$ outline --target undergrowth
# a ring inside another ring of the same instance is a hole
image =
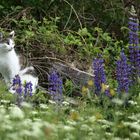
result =
[[[52,101],[46,90],[44,91],[40,90],[26,102],[23,102],[19,108],[15,103],[16,96],[8,92],[3,82],[0,82],[0,139],[12,140],[39,140],[37,139],[46,140],[44,139],[53,140],[76,140],[83,139],[81,140],[122,139],[132,139],[136,140],[140,139],[140,93],[139,80],[137,85],[133,86],[130,90],[130,94],[126,97],[123,93],[121,98],[117,93],[117,89],[118,85],[116,80],[115,63],[118,60],[122,47],[126,55],[128,55],[128,46],[127,39],[123,41],[119,39],[114,35],[106,31],[99,26],[95,26],[89,29],[87,27],[83,27],[75,31],[67,28],[60,31],[59,26],[61,19],[60,17],[50,18],[45,17],[38,21],[32,14],[32,8],[29,7],[25,9],[23,7],[17,6],[10,9],[10,11],[4,11],[8,13],[5,19],[3,18],[0,24],[1,26],[0,31],[6,35],[9,30],[13,29],[16,33],[16,37],[15,39],[16,45],[15,49],[19,54],[23,54],[27,60],[27,65],[30,61],[36,68],[40,80],[40,84],[47,81],[47,75],[50,67],[48,63],[54,58],[61,62],[69,63],[82,70],[90,72],[92,60],[100,55],[101,55],[105,62],[105,68],[109,87],[110,87],[113,98],[109,98],[102,92],[99,98],[94,92],[94,87],[89,81],[85,81],[86,84],[78,87],[69,79],[65,79],[63,87],[63,101],[60,106],[56,102]],[[123,34],[127,34],[129,30],[127,27],[122,27]],[[78,92],[80,96],[75,96]]]

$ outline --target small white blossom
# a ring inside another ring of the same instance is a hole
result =
[[[140,139],[140,135],[138,133],[134,132],[132,134],[131,132],[131,137],[134,139]]]
[[[111,101],[119,105],[122,105],[123,103],[123,101],[117,98],[115,98]]]
[[[96,121],[96,117],[94,116],[91,116],[91,118],[90,116],[88,120],[90,120],[88,121],[92,123]]]
[[[69,102],[65,101],[63,101],[62,104],[66,106],[70,104]]]
[[[10,110],[10,115],[12,118],[16,118],[23,119],[24,117],[24,113],[19,107],[15,106],[16,107],[11,107]]]
[[[67,120],[69,121],[66,122],[70,125],[75,126],[77,123],[74,121]]]
[[[40,104],[40,108],[43,109],[48,109],[48,106],[45,104]]]
[[[130,101],[127,102],[130,103],[132,105],[137,105],[137,102],[132,101],[131,99]]]
[[[52,100],[49,100],[49,103],[54,104],[56,104],[56,102]]]
[[[70,126],[64,126],[64,130],[66,131],[70,131],[74,130],[74,127]]]
[[[21,105],[22,107],[27,108],[32,108],[32,105],[31,104],[26,102],[22,102]]]

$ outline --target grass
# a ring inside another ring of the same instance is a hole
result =
[[[59,106],[54,102],[50,100],[46,97],[46,103],[41,101],[38,105],[30,102],[23,102],[20,108],[14,104],[14,95],[11,94],[5,91],[5,86],[1,81],[0,86],[0,96],[1,100],[0,105],[0,125],[1,123],[0,132],[0,139],[3,140],[40,140],[38,139],[45,140],[79,140],[77,139],[86,140],[105,140],[110,139],[114,140],[115,139],[119,140],[124,139],[133,139],[137,140],[140,139],[140,96],[134,97],[130,100],[126,106],[123,99],[115,98],[111,100],[109,98],[105,98],[101,101],[97,96],[93,96],[91,100],[85,99],[77,99],[78,103],[78,106],[73,106],[70,102],[65,101]],[[39,96],[43,94],[41,92]]]

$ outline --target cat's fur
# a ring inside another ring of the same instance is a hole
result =
[[[0,72],[4,78],[6,84],[9,88],[11,81],[12,83],[12,79],[14,78],[14,76],[18,74],[20,70],[20,66],[19,59],[14,49],[15,44],[13,40],[14,34],[13,30],[9,35],[10,36],[6,39],[2,40],[2,39],[1,37],[0,48]]]
[[[16,53],[14,47],[15,46],[14,39],[14,34],[15,34],[13,30],[9,35],[9,37],[5,40],[4,41],[2,35],[0,35],[1,39],[0,37],[0,72],[4,78],[6,84],[8,88],[10,88],[10,90],[9,91],[13,93],[15,92],[11,90],[10,86],[11,88],[12,81],[15,76],[15,75],[19,75],[21,79],[21,81],[23,84],[26,80],[26,82],[31,82],[33,84],[32,89],[33,87],[33,92],[35,92],[37,84],[38,84],[38,78],[31,75],[32,74],[27,74],[27,71],[32,70],[33,72],[34,68],[32,67],[28,67],[22,70],[21,69],[21,65],[19,60],[19,56]]]

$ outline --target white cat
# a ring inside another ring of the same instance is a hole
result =
[[[14,49],[15,44],[13,40],[15,32],[14,34],[14,31],[13,31],[8,35],[10,36],[6,39],[4,40],[3,41],[1,37],[0,46],[0,72],[4,78],[6,85],[9,87],[14,76],[18,74],[20,70],[20,66],[19,59]]]
[[[38,78],[31,75],[32,74],[27,74],[27,71],[32,70],[33,72],[34,68],[32,67],[28,67],[22,70],[19,69],[21,69],[20,60],[19,62],[19,57],[16,53],[14,47],[15,46],[14,39],[14,31],[12,31],[9,35],[9,37],[5,40],[3,40],[2,35],[0,35],[1,39],[0,37],[0,72],[4,78],[6,84],[9,89],[10,87],[9,91],[13,93],[16,91],[12,90],[11,86],[13,79],[16,76],[14,75],[19,75],[21,79],[22,85],[25,81],[27,82],[31,82],[33,86],[32,85],[33,90],[33,94],[36,90],[36,88],[38,84]]]

